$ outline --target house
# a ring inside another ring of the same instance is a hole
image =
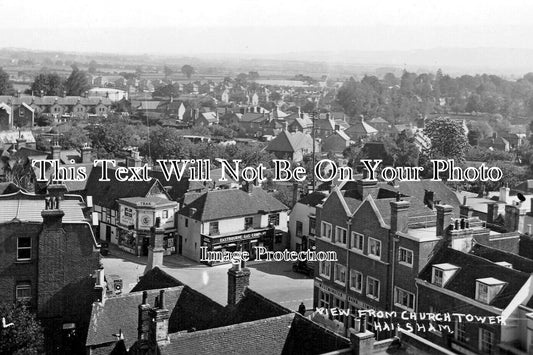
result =
[[[508,140],[502,137],[498,137],[495,133],[494,136],[489,138],[483,139],[478,142],[478,146],[482,148],[493,150],[498,150],[507,152],[510,150],[511,146]]]
[[[194,124],[197,126],[201,126],[205,127],[215,125],[219,123],[218,114],[219,113],[213,112],[200,112]]]
[[[368,124],[375,128],[380,132],[390,132],[392,128],[392,125],[386,120],[380,117],[375,117],[368,121]]]
[[[270,195],[261,188],[248,184],[242,189],[212,190],[200,193],[189,193],[185,195],[183,205],[178,214],[178,244],[183,255],[198,262],[202,261],[202,249],[207,251],[220,250],[234,251],[239,250],[247,250],[252,256],[256,254],[254,247],[263,246],[270,250],[282,250],[288,247],[289,242],[287,232],[287,217],[288,207]],[[205,263],[212,265],[211,261]]]
[[[316,206],[322,203],[327,196],[327,192],[319,191],[315,191],[301,198],[293,207],[290,213],[289,224],[290,239],[291,237],[290,246],[291,250],[297,251],[310,249],[315,246],[315,237],[317,233],[316,226]]]
[[[434,343],[459,353],[486,354],[524,354],[532,352],[530,340],[533,334],[527,324],[531,322],[533,314],[533,275],[533,260],[475,243],[470,250],[459,250],[455,247],[443,248],[432,258],[416,280],[418,288],[419,305],[418,312],[444,312],[474,316],[478,321],[472,322],[463,316],[453,316],[434,330],[425,333],[424,337]],[[464,237],[473,233],[466,228],[456,232]]]
[[[289,159],[295,162],[301,161],[305,155],[313,153],[313,138],[308,134],[297,132],[291,133],[286,130],[281,131],[274,139],[270,141],[268,145],[265,149],[266,151],[274,154],[278,159]],[[321,150],[316,149],[316,153]]]
[[[85,195],[92,196],[95,214],[98,221],[97,236],[101,239],[119,246],[126,251],[138,255],[147,255],[149,237],[146,233],[157,221],[157,217],[163,217],[165,209],[169,216],[173,214],[175,206],[161,183],[156,178],[148,181],[118,181],[114,169],[107,169],[109,181],[101,181],[102,170],[100,167],[92,170],[87,179]],[[134,222],[131,217],[127,220],[125,208],[120,209],[119,199],[127,199],[130,198],[147,198],[145,199],[122,200],[122,205],[133,207],[131,213],[133,217],[133,209],[137,211],[135,215],[140,218]],[[129,225],[137,226],[137,232],[134,239],[130,238]],[[168,242],[167,246],[174,247],[176,243]],[[146,202],[146,209],[141,207]],[[135,201],[141,205],[136,206]],[[163,200],[169,201],[168,205]],[[139,233],[139,229],[144,232]],[[119,215],[122,211],[123,216]],[[144,217],[148,216],[149,220]]]
[[[219,354],[223,353],[240,354],[260,353],[265,354],[294,354],[305,353],[319,354],[338,350],[351,351],[350,340],[334,334],[314,322],[267,299],[249,288],[250,269],[235,264],[228,272],[228,304],[224,307],[167,274],[156,265],[149,269],[130,293],[106,299],[104,294],[101,300],[93,304],[90,327],[86,343],[86,354]],[[157,231],[153,231],[155,241],[157,238]]]
[[[86,215],[88,208],[80,196],[65,194],[67,188],[63,185],[50,185],[46,195],[35,195],[20,191],[0,195],[0,240],[3,247],[0,250],[0,297],[4,302],[27,301],[45,329],[45,344],[47,352],[56,352],[63,348],[66,353],[78,351],[78,345],[83,344],[88,325],[92,300],[91,296],[93,284],[92,275],[99,265],[99,248]]]
[[[354,120],[350,125],[350,127],[343,131],[345,134],[350,137],[351,140],[356,141],[364,140],[375,137],[378,132],[379,131],[364,121],[364,119],[361,115],[358,119]]]
[[[13,128],[12,111],[11,107],[5,103],[1,102],[0,103],[0,131],[8,130]]]
[[[331,134],[322,141],[322,153],[342,154],[346,148],[347,148],[354,142],[350,138],[345,132],[340,130],[337,130]]]
[[[350,316],[336,316],[337,327],[336,331],[346,335],[350,327],[356,329],[357,311],[367,309],[390,311],[401,309],[414,311],[416,302],[416,293],[415,278],[428,261],[434,248],[441,244],[442,234],[438,226],[439,218],[434,206],[436,199],[451,205],[445,209],[448,213],[459,210],[459,203],[456,196],[443,183],[430,181],[415,182],[403,182],[396,187],[381,182],[375,183],[364,180],[358,180],[354,182],[347,182],[335,188],[324,201],[316,206],[316,221],[317,235],[314,242],[318,251],[336,251],[338,262],[326,261],[315,264],[314,307],[350,309]],[[372,319],[366,318],[366,328],[376,333],[378,340],[391,335],[375,328]]]

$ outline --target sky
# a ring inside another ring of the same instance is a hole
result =
[[[505,1],[457,0],[434,1],[430,0],[377,0],[367,1],[345,0],[263,0],[219,0],[185,1],[91,0],[81,1],[51,0],[1,1],[0,13],[4,14],[0,23],[0,47],[15,47],[32,49],[112,53],[193,55],[211,53],[273,54],[277,53],[323,51],[327,52],[354,51],[409,50],[448,47],[463,48],[484,47],[533,49],[533,23],[533,2],[526,0]]]

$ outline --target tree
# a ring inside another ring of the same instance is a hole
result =
[[[65,82],[63,78],[56,73],[42,73],[35,77],[34,81],[31,86],[31,90],[34,94],[38,95],[41,93],[48,96],[58,96],[62,95],[65,89]]]
[[[145,155],[149,155],[154,159],[176,159],[189,158],[189,156],[192,144],[189,140],[183,139],[178,131],[173,129],[159,128],[153,128],[150,133],[150,140],[146,142],[140,150],[141,154]]]
[[[93,74],[95,74],[97,70],[98,63],[94,60],[91,60],[88,66],[88,73]]]
[[[175,72],[168,66],[166,64],[163,69],[165,77],[166,78],[167,78]],[[182,70],[183,72],[183,67]]]
[[[65,84],[65,87],[68,95],[73,96],[80,96],[84,94],[90,87],[87,76],[86,72],[80,70],[76,65],[72,65],[72,71]]]
[[[9,74],[4,71],[3,68],[0,68],[0,95],[8,95],[12,93],[13,89],[12,84],[9,79]]]
[[[101,158],[112,157],[123,148],[130,146],[141,146],[145,140],[141,137],[146,137],[146,132],[140,129],[147,126],[141,126],[137,127],[123,122],[118,122],[110,123],[106,122],[100,125],[95,125],[89,128],[89,137],[92,142],[92,146],[99,150],[99,157]]]
[[[195,70],[191,65],[185,64],[187,65],[182,66],[181,71],[184,75],[186,75],[189,80],[193,74],[194,74]]]
[[[468,141],[461,122],[454,121],[447,117],[440,117],[428,121],[424,129],[424,133],[430,138],[431,142],[430,155],[431,159],[454,159],[458,164],[463,162],[468,145]]]
[[[8,303],[0,303],[0,317],[5,318],[6,323],[13,323],[13,325],[8,327],[0,327],[0,354],[16,354],[20,355],[39,354],[43,353],[44,337],[43,330],[39,323],[25,304],[21,303],[16,304]]]

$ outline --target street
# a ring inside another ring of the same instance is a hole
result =
[[[251,270],[250,283],[251,289],[291,310],[296,310],[303,301],[307,309],[312,308],[313,288],[313,280],[309,276],[292,272],[292,262],[273,262],[251,262],[246,266]],[[165,256],[162,269],[183,283],[206,295],[215,301],[223,305],[227,305],[227,272],[231,264],[210,267],[202,265],[178,255]],[[147,260],[147,256],[139,257],[126,253],[111,246],[109,255],[101,258],[107,275],[116,274],[122,278],[124,285],[124,292],[129,292],[137,282],[138,277],[143,274]]]

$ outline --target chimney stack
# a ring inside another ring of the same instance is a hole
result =
[[[106,284],[104,276],[104,270],[103,266],[99,266],[101,267],[95,271],[96,280],[95,281],[95,285],[93,289],[93,302],[98,302],[103,303],[105,300],[106,288]]]
[[[501,187],[499,193],[500,191],[499,197],[499,201],[506,203],[506,204],[509,203],[509,197],[510,191],[509,187]]]
[[[160,290],[160,294],[159,297],[156,297],[156,305],[149,311],[150,319],[150,329],[149,333],[151,338],[150,342],[159,346],[165,345],[169,343],[168,330],[168,326],[170,315],[170,311],[165,307],[165,303],[164,296],[165,290]]]
[[[437,205],[436,208],[437,214],[436,235],[439,236],[445,236],[446,232],[446,230],[450,224],[451,222],[451,218],[453,210],[453,207],[449,205]]]
[[[159,216],[156,220],[156,226],[152,227],[151,230],[150,245],[149,247],[148,262],[144,271],[144,275],[145,274],[152,269],[157,266],[158,267],[162,266],[163,262],[164,246],[164,229],[160,225],[160,221]]]
[[[505,205],[505,227],[509,233],[510,232],[518,231],[522,232],[524,228],[524,222],[526,211],[522,209],[517,205]]]
[[[57,160],[61,159],[60,158],[61,147],[57,141],[55,141],[51,148],[52,155],[52,159]]]
[[[406,232],[408,228],[408,214],[410,205],[409,201],[398,200],[390,202],[391,208],[391,225],[390,225],[392,233],[401,232]]]
[[[487,215],[486,222],[489,224],[494,224],[499,215],[498,210],[499,205],[495,202],[489,202],[487,206]]]
[[[82,163],[91,163],[92,161],[92,148],[86,143],[81,149],[81,157]]]
[[[149,341],[150,326],[151,322],[150,313],[151,306],[147,303],[147,295],[148,295],[147,291],[143,291],[142,298],[142,303],[138,307],[138,341]]]
[[[247,267],[242,268],[240,263],[233,265],[228,271],[228,305],[236,305],[240,301],[244,294],[245,289],[249,286],[250,271]]]

